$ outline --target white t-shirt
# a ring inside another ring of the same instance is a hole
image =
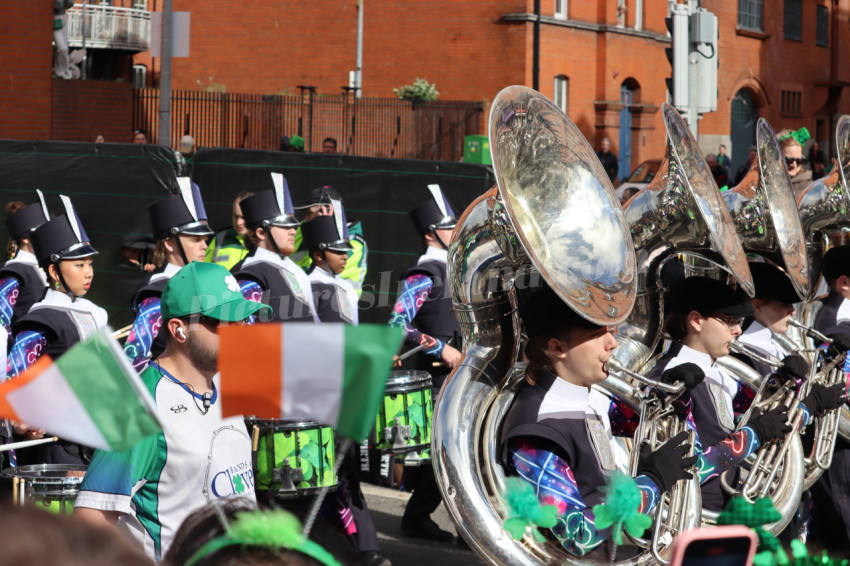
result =
[[[233,496],[255,498],[250,439],[243,419],[239,417],[222,419],[216,377],[210,406],[205,414],[203,397],[192,392],[155,364],[151,364],[141,375],[155,399],[157,409],[167,432],[146,438],[129,451],[119,452],[97,451],[83,481],[75,506],[120,512],[119,526],[142,544],[147,554],[157,560],[165,555],[177,530],[188,515],[215,499]]]

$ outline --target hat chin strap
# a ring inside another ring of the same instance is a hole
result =
[[[75,300],[80,297],[73,292],[67,284],[61,270],[60,265],[61,260],[53,264],[55,266],[58,277],[61,285],[64,289],[67,294],[71,296],[73,300]]]
[[[265,232],[272,247],[274,252],[278,254],[281,259],[285,259],[285,257],[276,243],[274,238],[270,230],[271,224],[265,221],[264,220],[262,227]]]
[[[448,246],[443,241],[437,233],[436,225],[429,226],[429,231],[439,244],[444,250],[448,251]]]
[[[190,263],[187,257],[180,238],[180,232],[178,231],[173,234],[174,239],[181,258],[183,261],[184,267]]]

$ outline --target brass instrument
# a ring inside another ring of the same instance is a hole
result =
[[[503,530],[500,497],[505,475],[498,463],[498,431],[520,378],[513,368],[521,346],[514,282],[519,274],[533,269],[575,312],[600,325],[617,325],[631,312],[636,294],[635,257],[622,211],[606,173],[576,126],[550,101],[532,89],[514,85],[499,92],[491,107],[489,139],[497,185],[474,201],[460,217],[452,239],[448,260],[449,286],[464,338],[464,357],[446,381],[434,407],[432,435],[433,466],[444,501],[460,534],[483,560],[491,564],[583,563],[556,545],[538,543],[530,536],[516,542]],[[650,563],[649,554],[627,564]]]

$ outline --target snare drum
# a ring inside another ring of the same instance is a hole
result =
[[[388,380],[383,400],[379,407],[376,423],[375,446],[384,453],[390,452],[405,460],[409,453],[424,453],[426,457],[418,456],[417,460],[427,458],[427,451],[430,447],[433,404],[431,378],[426,371],[392,371]]]
[[[19,505],[33,504],[54,513],[63,514],[70,514],[73,510],[73,502],[77,496],[86,471],[86,466],[61,464],[39,464],[7,468],[1,472],[4,477],[12,478],[14,502]]]
[[[323,488],[335,489],[338,482],[334,467],[336,456],[333,428],[310,421],[289,421],[273,419],[267,420],[248,418],[245,422],[252,433],[252,457],[255,476],[255,489],[259,492],[264,491],[273,496],[283,498],[294,498],[317,492]]]

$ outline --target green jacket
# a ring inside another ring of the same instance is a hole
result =
[[[362,224],[358,221],[354,221],[348,226],[352,248],[348,253],[348,257],[345,268],[340,275],[351,283],[355,289],[359,297],[362,293],[362,288],[367,270],[368,247],[362,234]],[[290,258],[307,273],[312,262],[307,249],[303,241],[302,233],[299,226],[295,236],[295,252]]]
[[[205,256],[205,261],[218,264],[223,266],[229,270],[237,263],[246,257],[249,252],[244,243],[244,239],[232,227],[216,233],[207,250]]]

